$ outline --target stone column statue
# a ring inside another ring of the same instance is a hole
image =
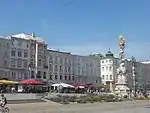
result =
[[[127,92],[129,89],[127,86],[126,80],[127,82],[126,77],[127,73],[125,65],[125,56],[124,52],[125,46],[125,40],[122,35],[121,37],[120,35],[119,40],[119,45],[120,53],[119,51],[120,64],[118,69],[117,70],[117,77],[118,75],[117,80],[115,91],[118,92],[122,93],[119,95],[125,96],[123,95],[128,95],[128,92]]]

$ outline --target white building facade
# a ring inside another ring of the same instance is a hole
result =
[[[107,85],[109,86],[109,90],[111,91],[115,90],[112,88],[114,88],[113,86],[115,85],[117,74],[117,70],[116,72],[118,65],[119,67],[119,63],[118,60],[114,57],[113,53],[109,50],[106,54],[104,58],[102,59],[101,60],[101,75],[102,83],[105,87]]]
[[[133,78],[132,68],[134,65],[135,69],[136,86],[137,91],[139,89],[145,90],[146,86],[149,90],[150,86],[150,64],[147,62],[142,62],[134,61],[130,59],[126,59],[125,64],[127,71],[127,83],[129,88],[132,89],[133,87],[133,81],[134,83]],[[115,84],[117,79],[116,80],[117,76],[117,71],[119,64],[119,59],[115,57],[114,56],[112,52],[110,51],[108,51],[103,59],[101,59],[101,73],[102,83],[105,87],[105,85],[109,85],[111,91],[112,90],[113,90]]]
[[[9,36],[5,38],[4,37],[0,38],[1,49],[0,52],[1,52],[0,57],[1,78],[5,78],[18,81],[31,78],[47,80],[47,72],[48,68],[47,61],[47,45],[43,40],[38,37],[35,36],[34,33],[30,35],[28,35],[21,33],[23,34],[20,34]]]

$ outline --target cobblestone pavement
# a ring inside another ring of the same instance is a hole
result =
[[[125,102],[107,103],[103,103],[85,104],[78,104],[66,105],[62,105],[50,103],[42,103],[30,104],[26,104],[8,105],[11,111],[10,113],[150,113],[150,101],[131,101],[129,102]]]

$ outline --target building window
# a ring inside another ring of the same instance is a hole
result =
[[[67,64],[67,58],[65,58],[65,64]]]
[[[86,64],[86,68],[89,68],[89,64]]]
[[[9,43],[7,43],[7,48],[9,48]]]
[[[12,45],[14,45],[14,41],[12,41]]]
[[[53,70],[52,64],[49,64],[49,69],[52,70]]]
[[[80,78],[78,78],[78,82],[80,82]]]
[[[28,66],[28,60],[23,60],[24,69],[25,68],[29,67]]]
[[[106,79],[108,80],[108,75],[106,75]]]
[[[28,51],[26,50],[24,50],[24,57],[27,58],[28,56]]]
[[[55,65],[55,71],[58,71],[58,67],[59,66]]]
[[[55,62],[57,65],[58,61],[58,58],[56,56],[55,58]]]
[[[53,61],[53,58],[50,54],[49,59],[49,61]]]
[[[108,67],[106,67],[106,71],[108,71]]]
[[[11,59],[11,67],[16,67],[16,59]]]
[[[6,51],[5,50],[4,58],[9,58],[8,52]]]
[[[7,66],[8,64],[7,60],[4,60],[4,66]]]
[[[62,80],[62,75],[60,75],[60,80]]]
[[[37,76],[37,78],[41,78],[41,71],[38,71]]]
[[[110,71],[112,71],[112,67],[110,65],[109,70]]]
[[[42,56],[40,55],[38,55],[38,60],[41,61],[42,60]]]
[[[51,76],[50,74],[49,79],[52,80],[52,75]]]
[[[31,71],[31,78],[34,78],[34,71]]]
[[[22,57],[22,53],[19,49],[18,52],[18,57]]]
[[[102,63],[104,63],[104,60],[102,60]]]
[[[16,50],[11,50],[11,56],[16,56]]]
[[[90,64],[90,68],[91,67],[94,65]]]
[[[70,77],[69,75],[68,80],[71,80],[71,76]]]
[[[67,76],[65,76],[65,80],[67,80]]]
[[[12,72],[12,79],[16,79],[16,73],[14,72]]]
[[[72,80],[74,80],[74,78],[76,77],[72,76]]]
[[[65,65],[65,72],[67,72],[67,67]]]
[[[59,69],[60,73],[62,70],[62,66],[60,64]]]
[[[21,72],[19,73],[18,74],[18,78],[20,81],[23,77],[22,76],[23,73]]]
[[[38,61],[38,66],[41,67],[42,63],[41,61]]]
[[[71,60],[68,60],[68,64],[71,65]]]
[[[18,46],[22,46],[22,42],[20,40],[18,43]]]
[[[98,83],[97,79],[95,82]]]
[[[106,76],[102,75],[102,79],[105,79],[105,77]]]
[[[63,63],[63,59],[61,57],[59,61],[60,63],[61,65]]]
[[[29,45],[27,43],[26,45],[27,49]]]
[[[51,64],[49,64],[49,69],[52,70],[53,70],[53,65]]]
[[[55,75],[55,80],[57,80],[57,75]]]
[[[112,80],[112,75],[110,75],[110,80]]]
[[[108,61],[109,60],[106,60],[106,64]]]
[[[21,59],[17,59],[17,67],[22,67],[22,60]]]
[[[43,72],[43,79],[46,79],[46,72]]]
[[[71,68],[69,66],[68,68],[68,72],[70,73],[71,72]]]
[[[102,67],[102,71],[104,71],[104,67]]]
[[[109,60],[109,63],[113,62],[111,61],[113,60]]]
[[[42,54],[43,50],[42,48],[39,48],[38,51],[39,54]]]
[[[24,79],[28,79],[28,74],[26,73],[24,73]]]

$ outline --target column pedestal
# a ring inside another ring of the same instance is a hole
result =
[[[129,92],[130,90],[127,86],[126,84],[116,84],[115,93],[122,97],[127,96],[129,96]]]
[[[114,83],[110,82],[110,92],[113,93],[113,84]]]

